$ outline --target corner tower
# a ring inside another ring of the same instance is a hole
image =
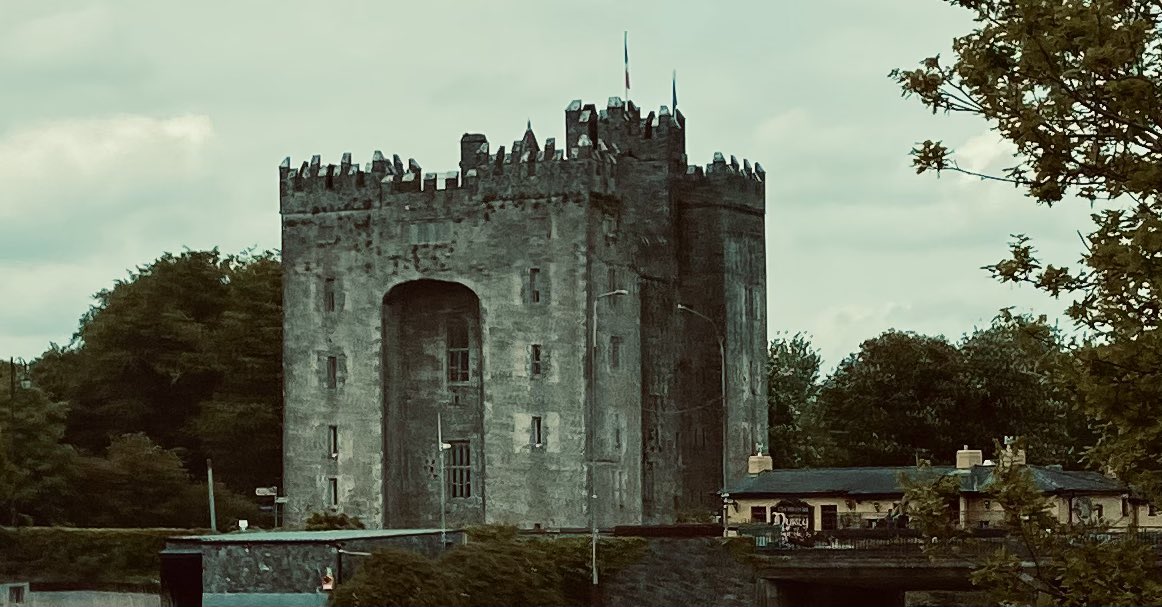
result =
[[[574,100],[566,109],[565,140],[539,142],[530,128],[508,148],[492,149],[484,135],[465,134],[460,143],[460,171],[437,174],[378,152],[361,168],[345,153],[338,164],[323,165],[318,155],[294,169],[288,158],[280,167],[284,281],[285,469],[288,522],[300,521],[312,512],[333,510],[359,516],[372,526],[409,527],[439,524],[441,482],[449,524],[502,523],[551,528],[671,521],[687,510],[713,511],[723,474],[742,472],[756,438],[765,436],[765,269],[762,256],[763,188],[761,168],[726,163],[720,154],[706,169],[686,166],[684,117],[664,107],[642,118],[640,108],[614,97],[602,109]],[[726,403],[721,400],[718,334],[726,347]],[[679,302],[706,315],[704,320],[678,311]]]

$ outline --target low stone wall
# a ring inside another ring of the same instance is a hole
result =
[[[365,557],[351,554],[340,554],[339,550],[368,553],[387,548],[407,550],[435,558],[441,551],[441,541],[438,532],[410,535],[337,540],[265,541],[247,541],[245,534],[225,541],[169,540],[168,549],[199,550],[202,555],[202,592],[214,594],[235,593],[302,593],[321,592],[321,580],[329,567],[333,577],[339,582],[351,578]],[[448,531],[448,542],[459,543],[463,541],[462,531]]]
[[[759,595],[762,589],[746,556],[754,548],[748,538],[695,537],[683,538],[649,537],[648,552],[641,560],[601,580],[601,601],[605,607],[671,607],[675,605],[690,605],[724,607],[752,607],[763,603]]]

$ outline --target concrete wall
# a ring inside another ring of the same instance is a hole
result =
[[[317,542],[209,542],[203,543],[174,541],[167,542],[167,548],[199,549],[202,553],[203,593],[304,593],[321,592],[321,579],[329,567],[336,578],[347,579],[357,571],[361,557],[343,554],[341,566],[336,544]],[[383,538],[344,540],[340,543],[345,551],[369,552],[390,547],[413,551],[435,559],[440,553],[440,537],[437,533]],[[448,542],[463,543],[463,532],[453,531],[448,533]]]
[[[687,510],[718,511],[714,493],[723,485],[722,428],[729,428],[727,459],[732,470],[743,470],[756,442],[765,437],[765,272],[762,171],[716,161],[705,169],[685,165],[685,119],[664,108],[643,118],[634,105],[611,99],[606,110],[574,101],[566,110],[566,141],[538,143],[532,132],[493,153],[483,135],[466,134],[461,142],[461,171],[437,175],[378,153],[364,170],[345,155],[339,165],[323,165],[318,156],[294,170],[287,160],[280,168],[284,276],[285,468],[288,522],[294,524],[314,511],[333,509],[362,517],[369,525],[403,526],[431,525],[438,517],[438,457],[434,428],[436,411],[447,412],[448,437],[472,443],[473,497],[448,503],[450,525],[491,522],[544,527],[587,526],[593,511],[600,526],[669,521]],[[472,323],[472,379],[460,385],[447,384],[445,323],[453,288],[475,295],[479,309],[465,313]],[[728,399],[720,401],[718,331],[727,344]],[[596,350],[590,352],[595,297],[616,288],[629,293],[603,299],[596,306]],[[423,294],[407,285],[438,280],[448,292]],[[326,442],[330,425],[339,427],[339,453],[333,458]],[[713,324],[676,311],[682,302],[712,318]],[[539,447],[526,438],[539,417],[545,439]],[[533,373],[530,357],[535,344],[543,355],[541,374]],[[330,504],[331,478],[338,484],[337,504]],[[331,387],[328,366],[333,357],[336,377]]]

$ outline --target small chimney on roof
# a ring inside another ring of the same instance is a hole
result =
[[[758,474],[764,471],[768,471],[773,469],[773,458],[769,455],[763,455],[760,449],[755,455],[751,455],[748,459],[748,474],[753,475]]]
[[[1003,440],[1004,445],[1004,449],[999,458],[1001,466],[1018,465],[1026,465],[1026,450],[1022,447],[1018,449],[1018,441],[1015,437],[1009,436],[1005,436]]]
[[[966,444],[963,449],[957,451],[956,456],[956,469],[970,469],[975,465],[981,465],[983,462],[983,451],[978,449],[970,450]]]

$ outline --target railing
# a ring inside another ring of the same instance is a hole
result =
[[[896,555],[920,555],[927,548],[937,548],[949,556],[986,556],[1005,546],[1017,554],[1024,552],[1023,546],[1014,538],[1008,537],[1003,529],[973,529],[965,536],[937,543],[925,538],[916,529],[846,529],[819,531],[784,530],[780,525],[739,525],[739,536],[752,537],[759,552],[776,552],[838,550],[890,553]],[[1095,531],[1088,534],[1090,539],[1101,541],[1125,540],[1132,538],[1151,546],[1162,554],[1162,528],[1140,528],[1131,530]]]

